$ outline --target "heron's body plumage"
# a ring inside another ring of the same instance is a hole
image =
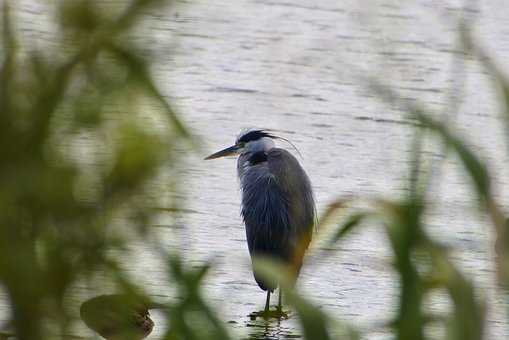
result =
[[[286,150],[269,145],[266,149],[249,151],[240,155],[237,166],[242,194],[242,207],[241,211],[245,224],[248,246],[251,257],[260,256],[267,256],[290,265],[293,270],[295,281],[300,270],[304,253],[310,242],[315,219],[315,206],[310,182],[306,174],[295,157]],[[255,269],[254,274],[257,284],[264,290],[272,291],[278,286],[278,282],[274,280],[263,280]]]

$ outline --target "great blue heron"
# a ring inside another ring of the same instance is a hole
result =
[[[311,185],[307,175],[295,157],[289,152],[283,149],[275,147],[274,139],[283,139],[266,130],[252,130],[244,131],[239,135],[234,145],[208,156],[206,160],[237,154],[238,158],[237,168],[242,194],[242,206],[241,213],[245,223],[248,246],[251,257],[263,256],[272,258],[283,262],[289,266],[292,273],[291,283],[295,283],[301,267],[304,254],[311,240],[315,216],[315,205]],[[280,284],[275,280],[267,280],[254,270],[254,277],[260,288],[267,292],[264,314],[269,313],[270,295]],[[282,313],[280,291],[277,311]]]

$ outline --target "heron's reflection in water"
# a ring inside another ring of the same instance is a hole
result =
[[[270,319],[266,320],[261,318],[255,320],[251,320],[246,322],[246,326],[249,334],[246,340],[271,340],[294,339],[300,339],[303,337],[299,334],[295,333],[295,325],[289,325],[287,319]]]

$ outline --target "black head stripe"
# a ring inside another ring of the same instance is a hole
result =
[[[252,154],[249,158],[249,162],[253,165],[267,161],[267,155],[264,151],[260,151]]]
[[[247,143],[247,142],[259,140],[259,139],[264,137],[275,138],[275,136],[263,130],[252,130],[241,136],[238,140],[238,142],[240,142]]]

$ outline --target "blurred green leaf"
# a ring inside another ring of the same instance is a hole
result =
[[[462,39],[465,46],[467,46],[469,52],[472,52],[486,69],[492,74],[495,86],[499,88],[500,99],[499,103],[502,109],[503,118],[502,123],[505,124],[506,132],[509,132],[509,79],[502,68],[497,63],[473,37],[471,29],[468,27],[464,27],[461,31]],[[509,139],[507,139],[507,144],[509,147]]]
[[[142,183],[144,179],[151,175],[162,158],[162,154],[164,151],[164,146],[156,136],[149,135],[139,128],[133,125],[127,125],[120,130],[119,144],[115,154],[115,161],[111,172],[106,179],[106,183],[108,183],[114,188],[134,189],[137,184]]]
[[[125,49],[113,44],[108,47],[110,52],[111,52],[124,62],[130,71],[130,76],[137,80],[146,91],[162,105],[176,130],[176,132],[192,141],[188,132],[184,127],[167,101],[154,84],[149,74],[148,69],[144,61]]]
[[[420,111],[415,111],[416,118],[426,126],[440,135],[446,144],[450,146],[458,155],[474,182],[476,191],[480,196],[481,200],[486,201],[491,200],[490,179],[487,168],[461,139],[452,134],[444,124],[435,121]]]
[[[357,226],[362,223],[366,219],[373,215],[369,212],[359,212],[349,216],[347,220],[342,224],[338,227],[336,232],[331,239],[329,243],[336,243],[340,239],[347,235],[350,232]]]
[[[494,86],[499,88],[499,104],[502,110],[503,116],[502,122],[505,126],[506,132],[506,145],[509,149],[509,79],[505,71],[497,63],[494,58],[490,56],[482,46],[475,40],[469,27],[464,27],[462,31],[462,38],[469,51],[473,53],[487,70],[492,74]],[[489,195],[485,206],[497,231],[497,238],[495,247],[498,255],[497,262],[497,271],[502,284],[509,286],[509,226],[506,222],[506,218],[500,208],[495,199]]]
[[[498,255],[501,255],[497,259],[497,272],[499,276],[499,280],[507,284],[509,281],[509,251],[507,251],[509,230],[505,222],[506,219],[497,202],[491,190],[490,179],[490,175],[486,166],[464,142],[449,131],[449,129],[443,124],[435,121],[423,113],[418,111],[415,116],[426,126],[438,134],[450,148],[452,148],[459,157],[468,174],[472,179],[475,190],[484,209],[488,212],[497,233],[497,238],[495,247]]]
[[[331,321],[328,315],[316,307],[301,295],[294,290],[292,276],[292,269],[281,263],[275,262],[274,260],[262,257],[258,257],[253,260],[253,266],[257,273],[269,279],[275,278],[279,283],[285,297],[285,301],[295,308],[303,329],[305,339],[318,339],[323,340],[332,339],[331,328]],[[357,334],[348,327],[342,325],[342,339],[357,339]]]
[[[169,327],[164,337],[167,340],[185,339],[194,340],[205,339],[228,340],[230,337],[223,322],[217,317],[215,312],[211,309],[202,297],[201,292],[201,284],[209,268],[208,264],[192,269],[187,269],[180,257],[173,255],[168,258],[169,272],[171,276],[171,280],[177,283],[179,288],[179,296],[180,300],[168,306],[167,315]]]
[[[454,309],[450,316],[447,326],[447,339],[456,340],[464,339],[467,340],[480,340],[484,338],[485,308],[475,295],[473,284],[462,275],[448,258],[441,247],[430,245],[429,249],[431,253],[435,267],[435,272],[442,277],[442,283],[448,292],[454,305]]]
[[[412,261],[412,255],[413,251],[419,244],[422,237],[421,223],[422,205],[415,196],[411,201],[395,202],[381,201],[381,209],[380,214],[385,214],[386,218],[386,228],[393,251],[395,255],[395,267],[400,277],[400,286],[399,309],[398,314],[394,323],[397,334],[397,339],[424,339],[424,334],[423,332],[425,320],[422,309],[423,295],[424,293],[422,283],[415,265]]]
[[[63,26],[64,31],[72,30],[81,31],[85,34],[90,34],[99,27],[104,19],[99,11],[95,6],[96,5],[94,1],[82,0],[75,0],[71,2],[65,1],[61,1],[60,12],[60,21]]]

